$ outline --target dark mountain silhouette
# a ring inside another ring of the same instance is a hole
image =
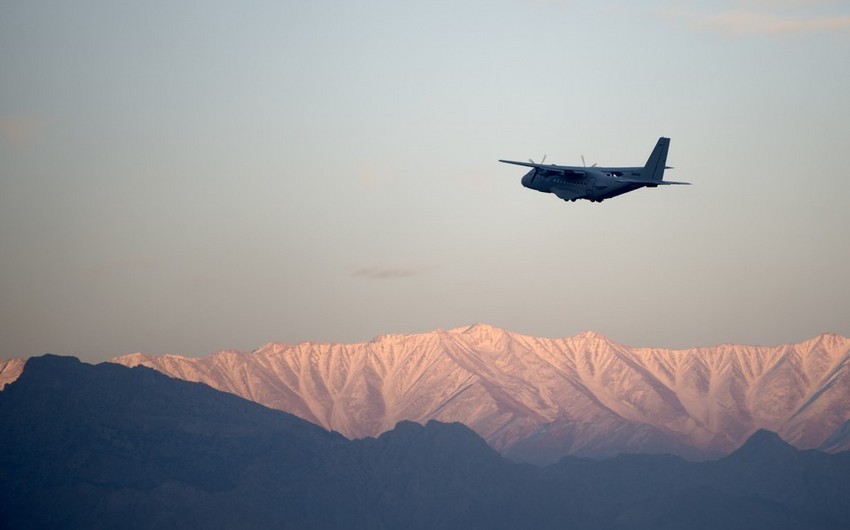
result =
[[[19,380],[0,393],[0,479],[3,483],[3,527],[28,528],[212,527],[265,527],[272,523],[334,527],[343,522],[327,506],[308,503],[311,491],[322,491],[326,498],[346,499],[350,488],[336,481],[333,454],[344,455],[350,444],[343,437],[290,415],[279,413],[204,385],[173,380],[147,368],[129,370],[113,364],[88,365],[71,358],[48,356],[29,359]]]
[[[796,450],[768,431],[755,433],[739,450],[719,461],[696,463],[665,455],[626,455],[599,461],[569,456],[546,468],[508,462],[463,424],[403,422],[379,437],[352,441],[293,416],[196,383],[176,380],[144,367],[128,368],[114,364],[86,365],[73,358],[47,356],[29,359],[19,379],[0,394],[0,528],[384,528],[575,528],[592,529],[707,528],[787,528],[834,529],[850,527],[850,455]]]

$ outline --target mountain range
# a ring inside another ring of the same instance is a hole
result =
[[[591,331],[559,340],[531,337],[478,323],[468,327],[408,335],[385,335],[359,344],[270,343],[252,352],[222,351],[205,358],[132,354],[111,359],[126,366],[147,366],[174,377],[199,382],[297,416],[351,438],[374,437],[393,428],[399,421],[464,423],[501,453],[516,460],[546,465],[566,455],[604,457],[622,453],[670,453],[697,460],[728,454],[760,428],[775,432],[798,449],[850,450],[850,339],[827,333],[802,343],[771,347],[731,345],[689,349],[630,348]]]
[[[192,528],[407,529],[452,528],[489,529],[536,528],[629,529],[784,529],[835,530],[850,526],[850,452],[798,451],[769,431],[757,431],[736,451],[721,460],[694,463],[671,455],[623,455],[601,461],[570,456],[544,468],[507,461],[463,424],[402,422],[376,438],[351,440],[294,416],[200,384],[174,379],[146,367],[129,368],[112,363],[89,365],[72,358],[48,355],[29,359],[19,377],[0,394],[0,529],[93,528]]]
[[[479,323],[469,327],[408,335],[382,335],[367,343],[349,344],[302,343],[294,345],[270,343],[252,352],[222,351],[205,358],[132,354],[111,359],[126,366],[147,366],[171,376],[208,385],[276,409],[283,410],[352,439],[374,437],[393,428],[399,421],[464,423],[485,439],[494,449],[515,460],[546,465],[566,455],[604,457],[622,453],[670,453],[697,460],[728,454],[759,429],[771,430],[799,449],[817,448],[831,452],[850,450],[850,339],[827,333],[802,343],[773,347],[730,345],[690,349],[630,348],[591,331],[559,340],[530,337]],[[16,378],[23,366],[22,359],[0,361],[0,387]]]

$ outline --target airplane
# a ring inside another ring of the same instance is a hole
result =
[[[645,187],[654,188],[660,185],[689,185],[689,182],[663,181],[664,169],[673,169],[665,165],[670,142],[670,138],[660,137],[644,167],[597,167],[595,163],[591,167],[581,166],[563,166],[551,164],[544,164],[545,155],[541,163],[501,160],[499,162],[533,168],[521,180],[522,186],[545,193],[552,193],[561,199],[572,202],[581,199],[597,202]]]

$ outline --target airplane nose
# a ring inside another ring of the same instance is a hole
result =
[[[531,187],[531,182],[533,178],[535,170],[534,169],[530,171],[527,174],[522,177],[521,182],[524,187]]]

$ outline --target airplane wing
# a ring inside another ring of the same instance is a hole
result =
[[[577,168],[570,166],[561,166],[553,164],[543,164],[528,162],[505,160],[499,160],[499,162],[516,165],[534,168],[539,169],[551,170],[556,171],[565,171],[572,170]]]
[[[540,164],[531,163],[527,162],[516,161],[504,160],[499,160],[499,162],[516,165],[536,168],[540,166]]]

